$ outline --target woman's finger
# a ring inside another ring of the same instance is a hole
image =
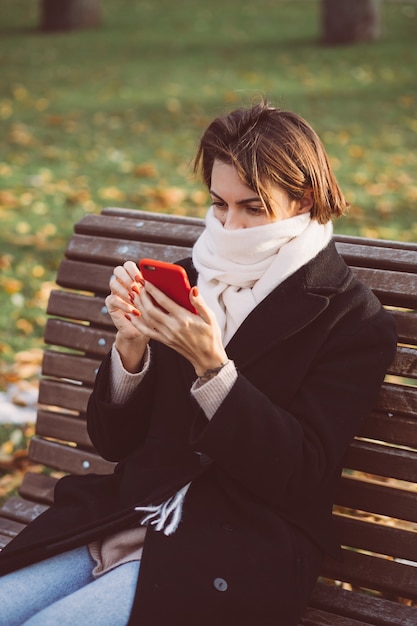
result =
[[[132,261],[126,261],[123,266],[124,269],[130,278],[132,282],[137,282],[139,281],[137,280],[142,278],[140,271],[137,265]]]
[[[194,307],[197,311],[198,315],[208,324],[213,323],[214,315],[211,310],[206,305],[204,300],[200,294],[198,289],[196,286],[191,289],[190,294],[190,302]]]
[[[127,303],[135,304],[135,296],[139,294],[142,287],[140,275],[136,274],[137,281],[132,279],[131,272],[135,273],[136,269],[136,265],[132,262],[130,262],[130,267],[127,262],[124,266],[119,266],[115,267],[109,283],[111,293],[123,298]],[[126,270],[126,266],[128,266]]]
[[[133,284],[139,283],[142,279],[141,274],[136,264],[132,261],[128,261],[121,265],[117,266],[114,268],[112,277],[110,283],[116,278],[118,282],[128,288]]]

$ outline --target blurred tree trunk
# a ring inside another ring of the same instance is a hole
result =
[[[324,44],[332,45],[374,41],[379,38],[381,33],[380,4],[380,0],[322,0],[322,40]]]
[[[93,28],[99,26],[101,21],[100,6],[100,0],[41,0],[41,21],[40,28],[44,31],[65,31],[86,28]]]

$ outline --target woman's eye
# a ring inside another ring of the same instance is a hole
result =
[[[213,201],[215,202],[212,202],[212,206],[216,208],[217,209],[223,210],[226,209],[226,204],[222,202],[217,201]]]
[[[263,214],[264,214],[265,211],[263,207],[247,207],[247,210],[251,215],[255,216],[259,216]]]

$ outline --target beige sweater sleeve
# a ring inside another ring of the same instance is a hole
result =
[[[140,372],[133,374],[127,371],[124,367],[119,353],[114,343],[112,347],[111,358],[110,383],[111,400],[116,404],[122,404],[127,401],[130,396],[141,382],[149,368],[151,355],[149,346],[148,345],[144,357],[144,364],[142,369]]]
[[[229,360],[227,363],[214,378],[203,384],[197,379],[194,383],[191,389],[191,394],[203,410],[208,419],[212,418],[231,389],[236,381],[237,377],[237,371],[233,361]]]

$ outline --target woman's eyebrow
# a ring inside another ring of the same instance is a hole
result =
[[[259,196],[255,196],[253,197],[247,198],[237,201],[236,204],[241,205],[248,204],[254,202],[261,202],[261,200]],[[215,197],[225,203],[224,199],[211,189],[210,189],[209,193],[213,196],[215,196]]]

